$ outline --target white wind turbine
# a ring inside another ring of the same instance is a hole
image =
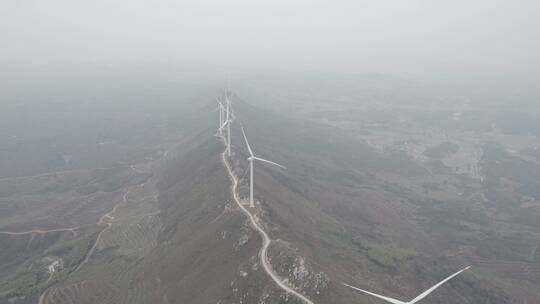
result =
[[[224,111],[225,111],[224,107],[222,103],[219,99],[220,98],[216,98],[216,102],[218,103],[219,119],[219,125],[218,129],[221,135],[222,131],[222,127],[224,123]]]
[[[472,266],[469,266],[451,275],[435,285],[422,293],[409,302],[405,302],[395,299],[377,294],[349,285],[344,283],[344,285],[357,291],[359,291],[373,296],[394,304],[411,304],[416,303],[424,298],[431,293],[436,289],[454,277],[458,275],[462,272],[470,268]]]
[[[226,149],[227,153],[230,158],[231,154],[231,147],[230,143],[231,139],[231,135],[230,124],[232,123],[232,119],[230,119],[232,113],[230,107],[230,101],[227,95],[225,102],[226,101],[224,112],[222,117],[220,126],[218,130],[219,130],[220,136],[223,132],[223,127],[224,129],[226,125],[227,127],[227,138],[225,139]],[[221,102],[220,105],[222,105]]]
[[[243,128],[242,126],[241,128],[250,156],[249,155],[248,159],[250,166],[250,207],[254,208],[253,191],[254,180],[253,173],[253,162],[254,160],[258,160],[262,162],[264,162],[286,169],[286,167],[271,161],[261,158],[254,156],[254,155],[248,141]]]
[[[232,121],[230,118],[230,111],[231,109],[230,100],[228,97],[228,95],[226,95],[226,122],[225,122],[227,126],[227,151],[229,158],[231,155],[231,142],[230,144],[231,139],[230,124]]]

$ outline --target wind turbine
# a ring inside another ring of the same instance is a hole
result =
[[[224,107],[219,98],[216,98],[217,104],[218,102],[219,118],[219,127],[218,129],[221,135],[222,130],[222,127],[224,123]]]
[[[226,115],[227,133],[227,151],[229,158],[231,155],[231,145],[230,140],[231,142],[230,123],[232,122],[230,119],[230,100],[227,94],[226,101]]]
[[[231,154],[231,143],[230,145],[231,138],[231,134],[230,125],[232,122],[232,118],[231,120],[230,116],[232,113],[230,107],[230,101],[227,95],[225,101],[226,103],[225,107],[218,99],[218,103],[222,112],[220,112],[220,125],[218,129],[220,135],[222,135],[224,127],[227,126],[227,138],[225,139],[226,149],[227,153],[230,158]]]
[[[469,266],[451,275],[435,285],[422,293],[409,302],[405,302],[395,299],[377,294],[368,291],[343,283],[346,286],[355,290],[368,294],[386,301],[393,304],[411,304],[416,303],[424,298],[431,293],[436,289],[454,277],[458,275],[462,272],[470,268],[472,266]]]
[[[254,160],[258,160],[262,162],[264,162],[286,169],[286,167],[271,161],[262,158],[256,157],[253,153],[248,141],[245,133],[243,127],[241,127],[242,132],[250,155],[248,159],[250,166],[250,207],[252,208],[254,207],[253,192],[254,179],[253,174],[253,162]]]

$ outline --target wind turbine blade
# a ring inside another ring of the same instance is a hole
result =
[[[359,291],[368,294],[386,301],[390,303],[397,304],[406,304],[408,303],[399,300],[373,293],[350,285],[344,283],[342,284],[354,290]]]
[[[271,161],[258,157],[253,157],[253,159],[268,163],[275,165],[284,169],[286,169],[286,167],[277,163]]]
[[[422,293],[418,296],[409,302],[407,303],[413,304],[419,301],[424,298],[436,289],[454,277],[458,275],[462,272],[470,268],[472,266],[469,266],[451,275],[445,279],[435,285]]]
[[[233,121],[230,120],[225,121],[221,126],[220,129],[222,129],[229,123]]]
[[[242,133],[245,140],[246,144],[247,147],[251,157],[254,157],[254,155],[252,151],[248,141],[245,133],[243,127],[241,127]]]
[[[226,120],[230,120],[229,119],[230,103],[229,102],[227,98],[226,109]]]

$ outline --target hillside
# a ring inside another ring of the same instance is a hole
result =
[[[1,286],[0,303],[38,303],[42,304],[87,303],[308,303],[277,285],[261,263],[262,229],[271,239],[265,257],[281,284],[316,303],[373,303],[371,299],[342,286],[344,282],[404,300],[412,298],[450,273],[472,263],[473,268],[429,296],[430,303],[520,303],[524,300],[532,301],[540,296],[534,286],[539,283],[537,252],[528,250],[531,239],[526,232],[518,238],[515,229],[501,220],[499,211],[488,213],[467,178],[449,173],[437,173],[403,153],[382,153],[350,131],[294,116],[285,116],[255,107],[234,96],[233,107],[236,119],[232,125],[232,157],[224,156],[225,144],[215,131],[217,115],[209,104],[190,114],[182,135],[156,156],[133,164],[106,179],[79,174],[76,185],[80,189],[101,188],[113,183],[110,199],[69,214],[94,214],[80,223],[73,217],[75,228],[64,224],[58,231],[0,235],[0,241],[11,249],[3,252],[0,271],[7,275]],[[287,166],[286,171],[255,162],[255,208],[241,209],[249,194],[248,154],[241,134],[241,125],[245,130],[255,154]],[[19,226],[4,225],[13,228],[33,228],[44,213],[36,209],[37,215]],[[46,273],[46,267],[55,261],[62,264],[55,273]],[[259,228],[255,229],[246,212],[252,214]],[[232,191],[237,191],[239,202],[234,200]],[[234,190],[232,175],[239,183]],[[463,186],[466,194],[455,194]],[[499,233],[490,233],[497,226]],[[494,153],[493,158],[505,156]]]

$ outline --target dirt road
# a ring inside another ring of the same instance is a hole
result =
[[[312,301],[286,284],[274,271],[268,259],[267,254],[268,248],[272,241],[268,235],[259,223],[258,218],[254,215],[242,204],[237,191],[238,180],[233,171],[227,159],[226,150],[222,154],[222,160],[232,181],[231,190],[234,199],[240,209],[249,219],[253,227],[259,232],[263,239],[263,243],[259,253],[260,262],[265,271],[278,286],[287,293],[292,295],[300,299],[305,303],[314,304]],[[226,139],[221,136],[222,141]]]
[[[32,230],[16,232],[10,231],[0,231],[0,234],[12,235],[16,235],[35,234],[45,234],[54,232],[58,232],[69,231],[73,233],[76,230],[81,227],[74,227],[70,228],[64,228],[45,230]]]

